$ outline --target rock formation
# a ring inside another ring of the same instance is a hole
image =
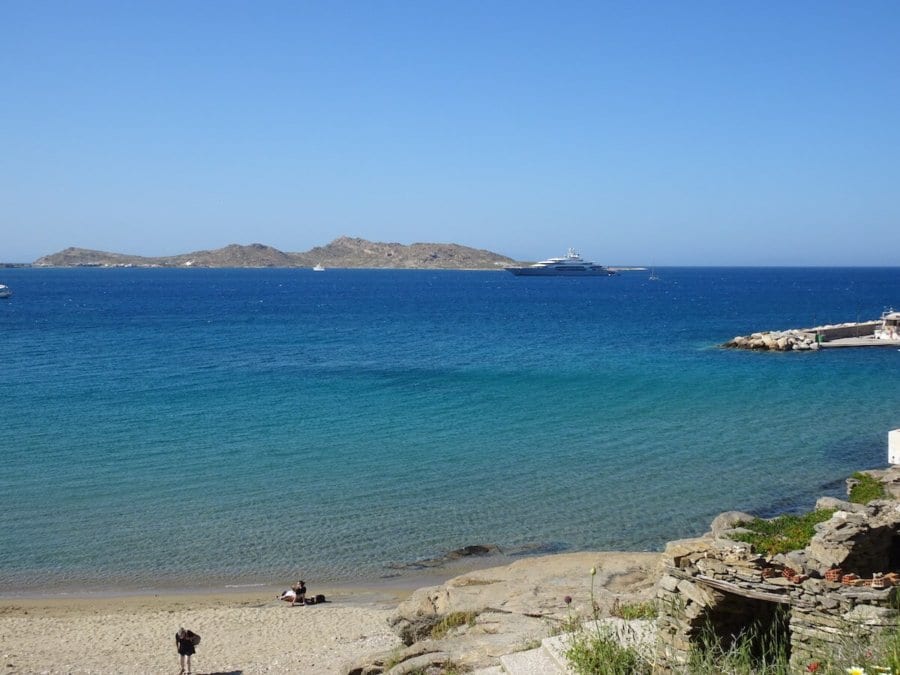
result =
[[[583,552],[522,559],[510,565],[475,571],[457,577],[441,585],[417,590],[396,609],[389,622],[408,646],[403,651],[375,654],[358,663],[347,665],[347,672],[356,675],[372,675],[386,671],[386,664],[404,664],[400,672],[449,661],[466,667],[485,667],[495,664],[500,656],[523,649],[530,643],[552,634],[566,618],[591,616],[591,567],[596,569],[594,598],[599,616],[607,616],[616,602],[627,603],[649,600],[654,594],[659,558],[659,553],[612,553]],[[456,618],[458,624],[437,640],[435,628],[449,617]]]

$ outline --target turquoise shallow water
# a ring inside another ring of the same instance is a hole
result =
[[[302,572],[314,580],[353,581],[404,573],[395,567],[472,543],[495,543],[505,550],[655,549],[670,539],[701,533],[715,513],[733,508],[762,513],[808,508],[819,494],[840,494],[847,473],[886,462],[886,431],[900,426],[900,390],[893,386],[900,362],[897,350],[838,350],[813,354],[762,354],[722,351],[714,346],[740,333],[873,317],[900,298],[900,269],[702,269],[659,269],[659,283],[638,272],[607,279],[530,279],[492,272],[245,270],[2,270],[0,281],[14,288],[14,298],[0,302],[4,357],[0,378],[0,593],[17,593],[52,585],[73,589],[172,588],[275,582]]]

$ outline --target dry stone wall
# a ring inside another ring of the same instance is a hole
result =
[[[776,556],[765,556],[754,551],[751,545],[727,538],[741,520],[724,513],[713,533],[706,537],[670,542],[661,560],[661,576],[656,593],[660,604],[658,661],[667,669],[685,664],[704,630],[711,631],[725,642],[754,618],[765,627],[784,622],[789,641],[792,667],[802,670],[829,646],[848,640],[862,639],[885,627],[898,625],[897,603],[900,580],[900,502],[878,501],[862,506],[831,499],[829,506],[838,508],[831,519],[816,526],[816,535],[804,550]]]

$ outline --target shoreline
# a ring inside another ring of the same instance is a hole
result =
[[[164,585],[154,588],[117,585],[77,588],[73,590],[44,589],[24,589],[0,590],[0,607],[8,603],[24,601],[96,601],[135,598],[196,598],[256,596],[271,597],[289,587],[297,578],[287,577],[278,583],[269,581],[228,584],[219,584],[183,586]],[[409,570],[394,575],[379,577],[366,577],[350,580],[329,580],[318,583],[314,577],[306,577],[307,584],[313,594],[320,593],[330,596],[346,597],[352,594],[393,596],[408,595],[421,587],[439,585],[456,576],[478,570],[507,565],[518,560],[543,556],[547,553],[538,553],[534,555],[494,555],[476,556],[449,561],[444,564]],[[67,588],[72,585],[66,580]]]

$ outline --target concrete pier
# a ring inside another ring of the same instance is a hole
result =
[[[820,343],[820,348],[838,348],[861,347],[889,347],[900,348],[900,340],[879,339],[872,336],[854,337],[842,338]]]

